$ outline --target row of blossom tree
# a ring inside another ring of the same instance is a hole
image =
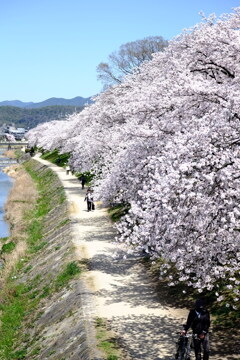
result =
[[[120,84],[109,89],[97,97],[94,104],[64,121],[55,121],[40,125],[28,133],[29,143],[48,150],[58,149],[62,152],[71,152],[71,164],[79,171],[93,171],[96,175],[95,185],[98,196],[107,203],[131,204],[130,211],[118,222],[119,240],[133,249],[149,249],[152,259],[163,258],[165,263],[160,270],[161,276],[168,271],[169,265],[174,264],[178,273],[178,280],[186,282],[201,291],[205,288],[211,290],[222,281],[234,295],[231,307],[237,308],[240,281],[237,276],[240,266],[240,156],[240,8],[236,8],[233,13],[216,19],[212,16],[170,42],[164,52],[155,53],[151,61],[143,63],[134,74],[128,77]],[[220,292],[216,290],[219,302],[224,298]]]

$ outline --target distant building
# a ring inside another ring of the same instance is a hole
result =
[[[26,132],[25,128],[16,128],[18,129],[9,128],[8,130],[9,134],[13,135],[16,140],[21,140],[23,139]]]

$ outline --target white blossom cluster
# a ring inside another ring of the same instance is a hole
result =
[[[212,17],[202,22],[172,41],[164,52],[154,54],[153,60],[142,64],[133,75],[126,77],[124,82],[99,95],[91,106],[63,121],[55,121],[40,125],[27,134],[30,143],[49,150],[57,148],[62,152],[71,152],[71,162],[75,169],[82,171],[93,171],[96,175],[95,185],[98,196],[107,203],[122,203],[131,205],[130,211],[118,223],[119,241],[127,244],[134,249],[149,249],[152,259],[161,258],[165,259],[165,267],[161,267],[161,276],[165,273],[172,262],[177,267],[180,281],[184,281],[201,291],[205,288],[212,290],[220,279],[227,279],[227,284],[239,297],[240,238],[240,71],[240,8],[236,8],[233,14],[225,15],[217,20]],[[222,300],[221,294],[216,292],[218,299]]]

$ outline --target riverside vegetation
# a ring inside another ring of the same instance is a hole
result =
[[[5,265],[1,271],[0,314],[1,325],[0,332],[0,359],[40,359],[45,358],[62,360],[76,358],[89,359],[89,349],[86,337],[86,322],[83,318],[81,299],[79,295],[79,287],[82,281],[79,277],[85,266],[76,261],[71,241],[70,226],[66,199],[58,177],[46,167],[31,159],[24,164],[26,171],[20,166],[15,167],[16,179],[14,190],[11,194],[6,209],[6,216],[11,225],[11,237],[1,239],[1,257]]]

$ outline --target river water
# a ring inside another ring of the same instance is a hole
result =
[[[5,157],[3,158],[2,154],[5,150],[0,150],[0,237],[5,237],[9,236],[9,227],[6,221],[4,221],[4,204],[6,203],[8,196],[13,184],[13,179],[11,178],[6,174],[2,171],[1,162],[7,160]]]

